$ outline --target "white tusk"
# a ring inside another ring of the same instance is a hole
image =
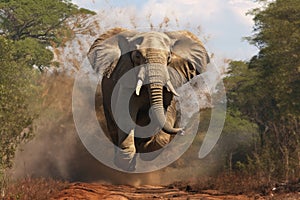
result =
[[[134,136],[134,129],[132,129],[129,133],[128,135],[130,136]]]
[[[171,82],[169,81],[167,81],[166,86],[167,86],[167,90],[172,92],[175,96],[179,96],[179,95],[174,88]]]
[[[140,79],[139,79],[136,86],[136,95],[139,96],[141,87],[142,87],[143,83],[144,82]]]
[[[186,131],[183,130],[179,131],[179,135],[182,136],[186,135],[185,134],[185,132]]]

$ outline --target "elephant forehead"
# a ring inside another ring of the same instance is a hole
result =
[[[170,49],[170,43],[171,43],[170,39],[166,34],[158,32],[147,32],[145,33],[141,33],[136,35],[135,37],[131,38],[130,43],[134,49],[147,49],[145,48],[159,49],[167,51]]]

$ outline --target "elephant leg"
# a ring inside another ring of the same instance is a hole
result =
[[[114,145],[115,145],[114,150],[115,154],[114,158],[114,162],[116,166],[122,169],[132,171],[135,169],[135,156],[134,135],[134,130],[130,131],[129,133],[125,133],[121,130],[118,127],[113,117],[110,99],[108,100],[104,98],[103,104],[104,106],[104,115],[105,113],[106,122],[108,130],[108,137],[110,137]]]
[[[116,125],[114,120],[113,119],[112,115],[110,111],[110,109],[106,109],[109,107],[105,106],[104,107],[104,111],[108,133],[106,133],[106,135],[109,139],[110,138],[114,145],[118,145],[118,133],[117,129],[118,131],[117,125]]]
[[[132,125],[130,125],[125,128],[133,127],[129,129],[131,131],[127,131],[130,133],[127,133],[120,129],[118,129],[118,144],[115,151],[115,164],[119,167],[125,170],[132,171],[136,170],[135,169],[136,162],[136,158],[135,135],[135,130]],[[129,106],[132,118],[135,119],[137,114],[138,106]],[[121,112],[120,112],[118,116],[118,117],[122,119],[121,121],[120,119],[117,121],[124,123],[125,125],[131,123],[127,122],[126,121],[127,115]],[[118,109],[121,110],[122,112],[122,109]],[[133,103],[132,101],[131,104]]]
[[[125,170],[132,171],[136,170],[135,169],[136,161],[136,150],[134,142],[134,130],[132,129],[129,134],[125,133],[120,130],[118,135],[119,139],[118,146],[115,146],[115,157],[114,161],[116,166]]]
[[[143,153],[141,155],[140,153],[140,158],[147,161],[155,159],[163,150],[163,147],[170,143],[171,139],[172,141],[173,136],[161,130],[158,133],[153,136],[147,141],[139,145],[139,152]],[[175,102],[173,99],[172,101],[166,112],[166,123],[170,123],[171,126],[174,126],[176,122],[176,107]],[[148,152],[152,152],[151,154],[147,154]]]

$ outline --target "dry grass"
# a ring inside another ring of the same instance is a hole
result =
[[[47,200],[54,196],[55,195],[60,191],[64,189],[68,186],[68,183],[66,182],[50,179],[42,178],[36,179],[30,178],[27,178],[11,183],[5,188],[4,193],[3,195],[2,193],[2,199],[9,200],[42,200]]]
[[[175,187],[188,192],[201,193],[215,193],[224,194],[239,195],[241,194],[249,196],[265,196],[267,197],[274,196],[274,199],[285,199],[286,196],[294,196],[297,198],[289,198],[292,199],[299,199],[300,191],[300,179],[299,179],[285,183],[281,183],[276,181],[271,181],[266,177],[256,174],[249,174],[242,172],[223,172],[218,175],[214,177],[202,177],[192,182],[176,182],[168,186],[171,187]]]
[[[269,195],[273,187],[272,183],[268,182],[266,178],[253,175],[248,175],[241,172],[231,173],[225,173],[225,172],[213,177],[202,177],[192,182],[177,182],[170,185],[170,187],[175,187],[192,192],[202,192],[206,190],[215,190],[221,192],[221,193],[238,195],[239,194],[247,194],[251,195],[254,194]]]

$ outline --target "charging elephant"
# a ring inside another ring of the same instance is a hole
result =
[[[166,145],[171,141],[175,134],[183,133],[185,127],[178,127],[177,120],[177,113],[174,96],[178,96],[176,89],[193,78],[195,76],[206,70],[206,66],[209,62],[209,57],[206,50],[200,40],[194,35],[187,31],[159,32],[140,32],[132,31],[120,28],[114,28],[101,35],[92,45],[88,53],[89,60],[94,70],[103,76],[101,85],[103,98],[103,107],[110,138],[116,146],[114,162],[120,168],[130,171],[135,169],[136,161],[136,153],[156,152],[150,156],[144,154],[140,154],[141,159],[148,160],[154,159],[162,149]]]

